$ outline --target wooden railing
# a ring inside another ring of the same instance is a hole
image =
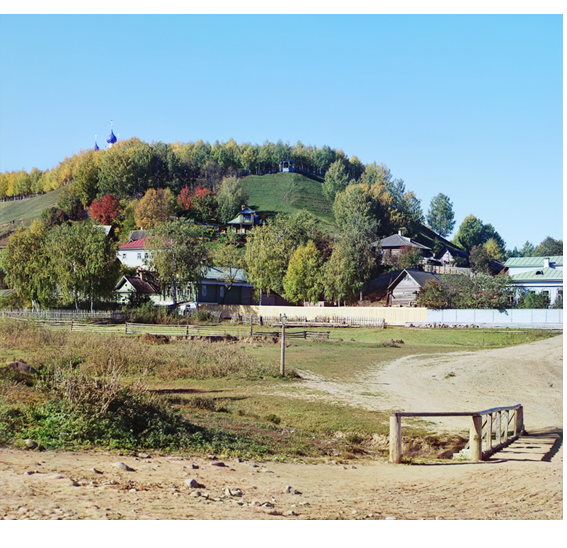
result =
[[[469,450],[469,457],[471,461],[480,461],[485,460],[491,455],[507,446],[520,437],[524,433],[523,407],[520,403],[514,406],[498,407],[476,412],[425,412],[421,413],[407,412],[393,413],[390,418],[389,463],[402,463],[402,447],[401,422],[403,417],[471,417],[469,442],[465,450]],[[509,437],[509,428],[512,421],[514,427],[512,431],[513,435]]]

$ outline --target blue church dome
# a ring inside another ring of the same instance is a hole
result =
[[[106,142],[112,144],[116,143],[117,141],[117,139],[112,130],[111,128],[111,132],[109,136],[107,137]]]
[[[95,150],[100,150],[100,149],[96,141],[96,135],[95,137],[94,150],[97,151]]]

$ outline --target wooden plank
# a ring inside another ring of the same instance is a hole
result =
[[[480,461],[483,459],[482,450],[482,416],[478,415],[471,416],[470,437],[470,459],[473,461]]]
[[[398,464],[401,463],[402,457],[402,448],[401,425],[401,416],[392,415],[390,418],[390,425],[389,448],[389,462]]]

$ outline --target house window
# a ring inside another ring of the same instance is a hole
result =
[[[563,289],[558,289],[558,296],[563,297]]]
[[[202,285],[202,296],[204,296],[205,297],[207,293],[206,290],[206,286],[204,285]]]
[[[144,258],[148,258],[148,254],[147,251],[144,255]]]
[[[141,253],[137,253],[137,259],[141,259],[142,258],[142,254]]]
[[[225,292],[225,288],[224,286],[220,286],[220,296],[221,298],[224,297]]]
[[[125,253],[122,254],[122,259],[124,259],[125,261],[127,254]]]

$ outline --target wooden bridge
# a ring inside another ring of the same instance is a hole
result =
[[[488,459],[491,455],[509,445],[524,433],[523,408],[521,404],[512,406],[500,407],[474,412],[405,412],[393,413],[390,418],[389,463],[402,463],[402,446],[401,423],[403,417],[471,417],[469,441],[462,454],[467,455],[471,461],[480,461]],[[513,430],[508,430],[513,423]]]

